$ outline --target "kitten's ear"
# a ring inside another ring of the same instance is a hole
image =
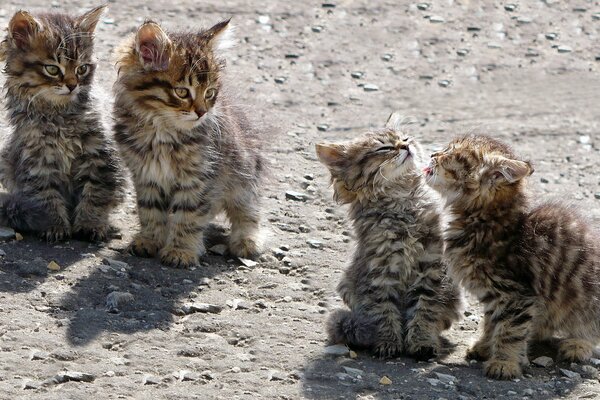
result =
[[[327,166],[328,168],[333,169],[341,167],[344,165],[347,159],[345,151],[345,146],[340,144],[327,143],[315,144],[316,153],[320,162]]]
[[[140,61],[146,70],[159,71],[167,70],[169,65],[171,42],[167,35],[158,24],[152,21],[146,21],[138,30],[135,40],[135,46],[140,58]]]
[[[493,175],[494,179],[501,180],[511,183],[517,182],[533,173],[534,169],[530,163],[503,157],[499,157],[497,165],[493,170]]]
[[[398,112],[393,112],[388,118],[386,122],[385,127],[393,130],[396,131],[400,130],[401,126],[405,119],[405,117]]]
[[[43,27],[39,21],[26,11],[17,11],[14,15],[9,23],[9,29],[8,27],[9,34],[17,47],[21,49],[27,49],[31,43],[31,39],[35,36],[35,34],[43,30]]]
[[[105,4],[92,9],[81,16],[77,18],[77,25],[78,29],[84,32],[91,34],[93,33],[99,20],[102,15],[107,9],[107,5]]]
[[[206,31],[202,32],[201,35],[210,45],[214,53],[222,57],[226,51],[235,46],[234,32],[234,28],[229,19],[228,19],[218,23]]]

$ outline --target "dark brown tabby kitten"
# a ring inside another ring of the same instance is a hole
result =
[[[532,209],[528,204],[524,179],[534,171],[531,165],[515,156],[508,146],[491,138],[480,136],[468,136],[453,140],[445,150],[433,154],[430,166],[427,170],[427,182],[444,196],[448,224],[444,233],[446,255],[452,276],[483,302],[485,309],[483,335],[468,353],[467,357],[485,360],[485,374],[491,378],[511,379],[521,375],[521,364],[527,364],[528,341],[552,338],[552,334],[561,334],[564,338],[560,344],[560,354],[565,360],[580,361],[590,358],[594,346],[600,339],[600,252],[598,248],[599,237],[589,229],[585,221],[570,209],[560,205],[547,203]]]
[[[129,251],[140,256],[159,256],[163,263],[178,267],[188,267],[198,263],[200,255],[204,254],[203,234],[205,227],[223,209],[231,221],[230,251],[237,256],[252,257],[258,253],[260,179],[264,164],[257,131],[249,123],[241,109],[235,105],[235,95],[229,92],[226,80],[224,51],[231,45],[229,21],[222,22],[209,29],[196,32],[166,32],[156,23],[150,21],[143,24],[134,35],[126,40],[118,50],[119,75],[115,86],[116,98],[114,113],[116,120],[115,133],[122,155],[133,175],[141,230],[132,241]]]
[[[460,296],[458,288],[446,274],[446,267],[442,261],[442,243],[438,199],[426,185],[420,167],[421,153],[415,140],[402,134],[398,127],[400,119],[393,115],[386,129],[370,133],[351,142],[339,144],[318,144],[316,150],[320,161],[327,166],[331,173],[335,200],[350,205],[350,217],[353,222],[357,243],[353,258],[338,287],[338,292],[350,310],[338,310],[330,317],[328,329],[331,342],[373,349],[381,357],[393,357],[405,352],[419,359],[428,359],[440,353],[441,345],[440,334],[459,318]]]
[[[93,31],[106,6],[100,6],[78,17],[61,14],[46,14],[32,15],[24,11],[17,12],[10,21],[7,36],[0,45],[0,59],[6,61],[5,76],[6,105],[13,130],[2,151],[0,166],[0,179],[9,193],[3,201],[2,215],[8,224],[17,230],[39,232],[49,241],[65,239],[71,236],[94,240],[106,240],[109,230],[108,215],[121,199],[122,180],[119,171],[115,151],[105,137],[99,116],[89,96],[95,68],[93,57]]]

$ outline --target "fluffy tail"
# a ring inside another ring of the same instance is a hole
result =
[[[331,313],[327,323],[327,328],[329,339],[331,343],[343,343],[356,348],[366,348],[373,347],[377,338],[377,325],[375,319],[362,314],[347,310],[338,309]]]
[[[15,193],[0,193],[0,225],[5,225],[9,226],[17,231],[26,232],[42,232],[48,229],[51,225],[51,221],[45,205],[43,201],[27,195],[21,192]]]

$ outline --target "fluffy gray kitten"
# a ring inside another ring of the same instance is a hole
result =
[[[400,118],[393,114],[385,129],[367,134],[351,142],[339,144],[317,144],[316,149],[320,161],[327,166],[331,173],[335,200],[350,205],[350,217],[353,222],[357,244],[352,260],[337,288],[340,295],[350,310],[335,310],[327,323],[331,343],[344,343],[354,347],[373,349],[382,359],[406,353],[418,359],[428,359],[440,353],[441,347],[440,333],[458,319],[461,304],[459,288],[447,275],[446,266],[442,261],[442,245],[440,221],[437,198],[425,184],[423,175],[419,168],[421,156],[418,145],[415,140],[402,134],[399,128]]]

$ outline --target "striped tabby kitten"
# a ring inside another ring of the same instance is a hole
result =
[[[524,179],[534,171],[530,164],[517,158],[507,146],[491,138],[480,136],[469,136],[456,139],[443,151],[433,154],[430,166],[426,169],[428,183],[445,197],[448,224],[444,234],[446,254],[451,274],[484,303],[484,334],[468,353],[469,358],[487,360],[484,365],[485,373],[490,378],[511,379],[521,375],[521,364],[526,364],[528,341],[547,339],[557,332],[564,337],[559,346],[560,355],[566,360],[581,361],[591,357],[593,346],[600,338],[600,252],[597,248],[599,237],[591,232],[584,220],[564,206],[547,203],[532,209],[528,205]]]
[[[72,236],[92,240],[106,240],[109,230],[108,215],[121,199],[122,180],[119,173],[115,151],[105,137],[99,116],[90,98],[91,86],[96,66],[93,57],[93,32],[105,6],[100,6],[76,18],[62,14],[42,14],[34,16],[24,11],[17,12],[10,21],[7,36],[0,45],[0,59],[6,61],[5,74],[6,105],[13,130],[2,151],[0,163],[0,179],[9,192],[4,198],[2,212],[5,222],[17,230],[38,232],[51,242]]]
[[[233,44],[228,20],[200,32],[167,33],[156,23],[147,21],[118,48],[119,75],[115,86],[116,98],[114,113],[116,120],[115,133],[122,155],[133,175],[141,230],[130,243],[130,252],[146,257],[158,254],[163,263],[177,267],[188,267],[198,263],[200,255],[204,254],[203,230],[219,211],[225,210],[231,222],[230,251],[240,257],[254,257],[258,254],[259,203],[259,182],[264,168],[257,133],[249,123],[241,109],[234,104],[235,97],[226,86],[224,51]]]
[[[407,353],[419,359],[428,359],[440,353],[440,332],[450,327],[459,317],[460,297],[458,287],[446,276],[446,268],[442,261],[442,243],[437,198],[425,184],[423,176],[418,166],[421,156],[418,144],[411,138],[405,136],[395,127],[400,119],[393,115],[388,128],[368,134],[351,142],[340,144],[317,144],[316,149],[319,160],[330,169],[336,201],[350,205],[350,217],[353,222],[357,244],[352,260],[337,289],[350,310],[336,310],[327,322],[331,342],[373,349],[381,357],[392,357],[402,353]]]

